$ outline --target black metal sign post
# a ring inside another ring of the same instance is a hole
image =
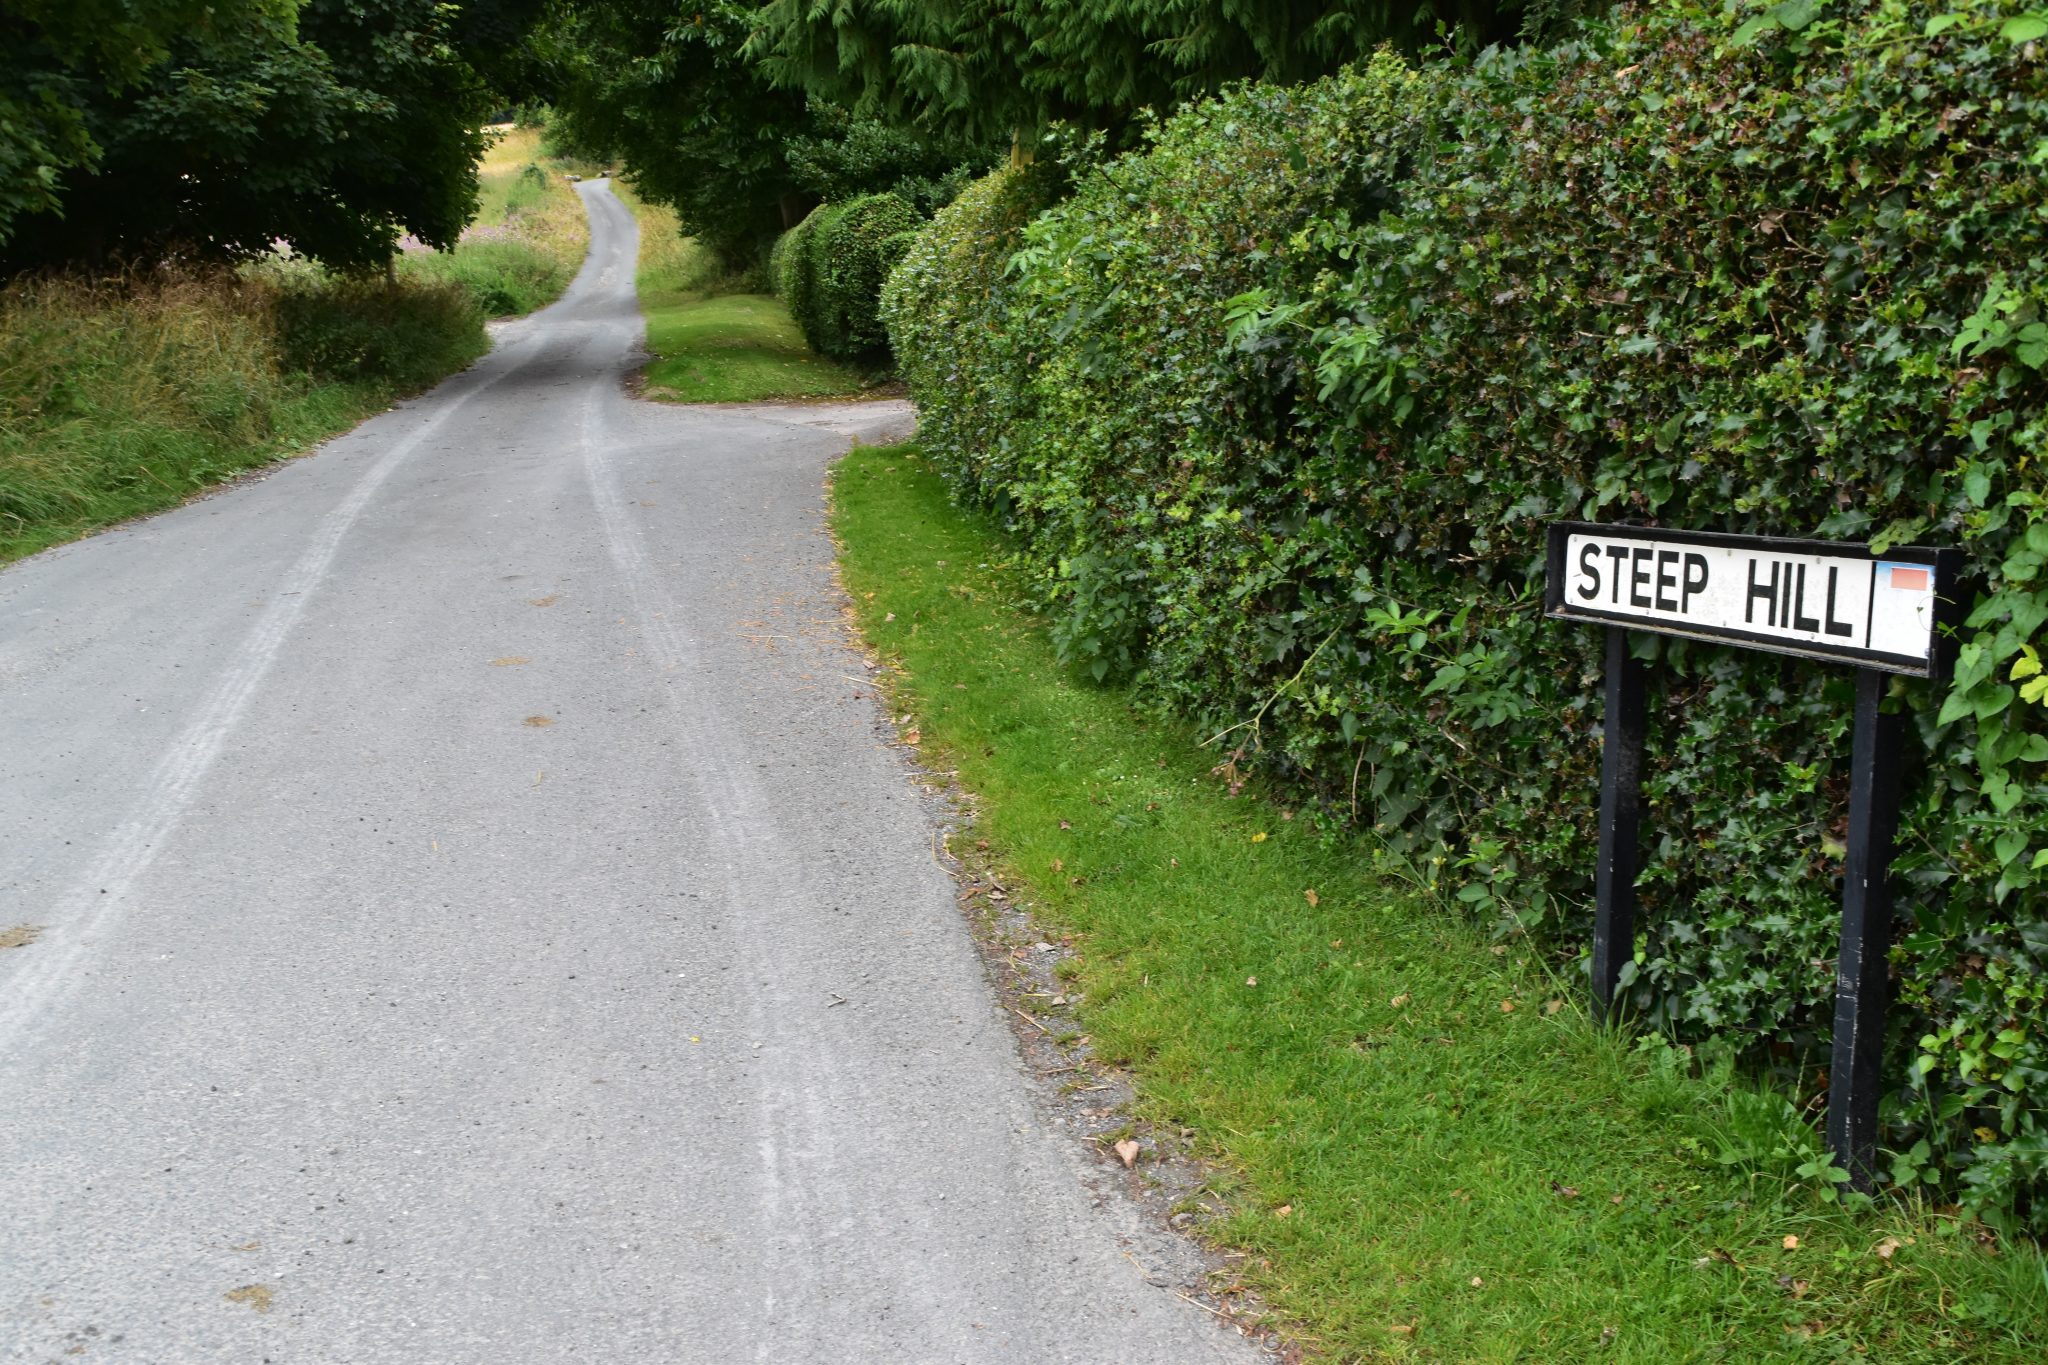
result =
[[[1858,665],[1850,799],[1828,1121],[1828,1144],[1858,1190],[1870,1189],[1875,1161],[1892,908],[1889,874],[1901,782],[1903,718],[1881,708],[1891,674],[1942,679],[1950,666],[1959,605],[1953,588],[1961,557],[1953,550],[1898,548],[1880,557],[1855,544],[1557,522],[1549,527],[1546,615],[1603,624],[1606,629],[1605,714],[1592,980],[1595,1003],[1610,1018],[1620,1006],[1619,974],[1633,955],[1639,849],[1640,781],[1646,720],[1644,666],[1630,655],[1626,631],[1632,628]]]
[[[1879,709],[1889,678],[1882,671],[1859,669],[1852,737],[1851,787],[1827,1127],[1829,1145],[1857,1189],[1867,1191],[1875,1159],[1882,1056],[1885,1037],[1892,902],[1889,873],[1899,800],[1903,717]]]
[[[1626,629],[1617,625],[1606,626],[1605,704],[1598,862],[1596,870],[1596,915],[1592,947],[1592,991],[1602,1015],[1613,1015],[1621,967],[1633,957],[1641,802],[1640,777],[1646,722],[1646,671],[1641,661],[1631,657]]]

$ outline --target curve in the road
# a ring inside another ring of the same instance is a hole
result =
[[[631,400],[622,385],[640,350],[633,217],[602,182],[584,184],[592,253],[563,301],[506,331],[475,368],[261,480],[0,571],[0,926],[36,925],[41,936],[0,956],[0,1359],[177,1362],[1195,1361],[1260,1358],[1141,1273],[1162,1245],[1126,1208],[1090,1195],[1078,1151],[1040,1115],[932,848],[929,811],[857,675],[822,521],[821,479],[854,425],[893,413],[668,408]]]

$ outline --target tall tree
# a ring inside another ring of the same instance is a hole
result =
[[[451,246],[474,210],[482,115],[493,99],[486,82],[457,44],[467,8],[430,0],[268,0],[226,24],[213,19],[163,36],[163,55],[122,85],[75,83],[74,127],[92,151],[47,179],[46,193],[11,218],[11,234],[0,246],[0,266],[14,268],[112,258],[154,260],[171,254],[230,259],[266,251],[278,240],[335,265],[360,268],[386,260],[399,233],[407,231],[436,246]],[[520,0],[500,0],[487,8],[505,19],[500,35],[519,23]]]
[[[289,19],[295,0],[0,0],[0,243],[4,243],[15,220],[28,213],[53,211],[60,203],[66,175],[95,166],[103,150],[93,134],[91,111],[106,99],[134,88],[149,72],[169,58],[174,38],[199,32],[229,32],[255,22]]]
[[[561,136],[583,152],[623,162],[643,196],[675,207],[687,233],[736,263],[800,215],[802,189],[782,154],[786,139],[816,132],[803,94],[774,87],[740,55],[754,18],[752,6],[732,0],[687,5],[573,0],[559,15],[549,43],[557,58],[553,95]]]

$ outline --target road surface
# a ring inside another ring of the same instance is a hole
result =
[[[881,424],[892,414],[666,409],[623,393],[639,341],[632,217],[602,182],[581,187],[592,222],[591,258],[561,304],[509,328],[478,366],[261,480],[0,571],[0,929],[26,945],[0,949],[0,1360],[42,1362],[1176,1362],[1254,1359],[1252,1348],[1143,1276],[1146,1245],[1131,1215],[1090,1205],[1076,1148],[1041,1119],[933,848],[931,816],[883,731],[843,628],[822,521],[822,477],[847,437],[815,421]]]

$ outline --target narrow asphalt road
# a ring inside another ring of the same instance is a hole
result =
[[[1130,1214],[1092,1206],[1076,1149],[1041,1119],[934,852],[930,815],[857,684],[823,529],[822,477],[847,437],[783,413],[660,408],[622,392],[639,342],[633,219],[603,183],[584,186],[593,251],[564,301],[502,333],[498,350],[471,370],[257,482],[0,571],[0,930],[35,927],[34,942],[0,950],[0,1359],[39,1362],[1176,1362],[1255,1359],[1255,1351],[1143,1276],[1144,1237]]]

